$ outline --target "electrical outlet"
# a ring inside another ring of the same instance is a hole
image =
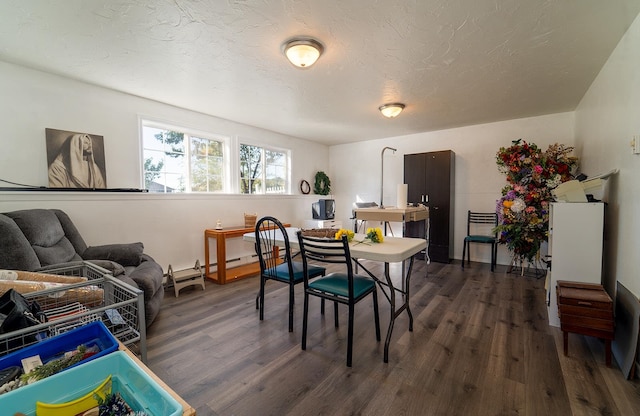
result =
[[[631,144],[631,146],[633,150],[633,154],[640,154],[640,135],[634,135]]]

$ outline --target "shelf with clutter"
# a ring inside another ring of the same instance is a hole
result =
[[[130,351],[110,333],[102,321],[97,321],[76,328],[23,348],[18,349],[0,358],[0,407],[4,414],[17,414],[50,416],[74,414],[93,414],[94,408],[108,405],[111,410],[116,403],[124,412],[115,414],[128,414],[132,411],[147,415],[175,415],[194,416],[196,411],[163,382]]]
[[[600,202],[593,198],[593,193],[601,190],[604,185],[604,181],[614,174],[618,173],[618,169],[614,169],[606,173],[589,178],[584,175],[579,175],[577,179],[567,181],[562,183],[551,191],[557,202]]]
[[[71,262],[59,268],[49,269],[44,273],[17,271],[3,271],[3,275],[13,276],[13,279],[0,278],[0,294],[3,295],[12,290],[20,294],[29,305],[37,305],[37,309],[46,319],[28,327],[10,328],[0,333],[0,354],[4,354],[67,331],[94,321],[102,321],[116,338],[127,346],[136,346],[143,361],[146,361],[146,331],[143,294],[141,290],[127,285],[110,275],[108,271],[89,262]]]

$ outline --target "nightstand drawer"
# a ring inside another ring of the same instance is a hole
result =
[[[614,326],[612,317],[608,319],[601,319],[590,317],[574,315],[561,314],[561,329],[568,328],[588,328],[601,330],[613,332]],[[574,330],[569,332],[575,332]]]
[[[602,319],[613,319],[613,314],[612,307],[610,306],[607,308],[593,308],[581,306],[576,306],[564,304],[560,303],[561,299],[558,303],[559,307],[559,315],[565,314],[566,315],[573,315],[577,316],[590,317]]]
[[[612,303],[610,298],[604,291],[602,292],[592,289],[567,288],[561,287],[561,293],[557,292],[558,299],[562,299],[564,305],[568,305],[582,307],[592,309],[609,309]],[[570,283],[575,284],[575,281]]]

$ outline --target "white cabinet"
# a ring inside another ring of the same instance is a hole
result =
[[[594,203],[550,203],[549,242],[548,252],[551,257],[551,269],[547,274],[546,284],[549,324],[553,326],[560,326],[556,294],[556,284],[558,280],[572,281],[601,284],[604,223],[604,203],[598,202]]]
[[[335,220],[319,220],[313,219],[315,220],[305,220],[303,228],[308,229],[318,229],[327,228],[338,229],[342,228],[342,222]]]

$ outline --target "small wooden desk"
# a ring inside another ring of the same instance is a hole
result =
[[[563,281],[558,281],[556,293],[561,327],[563,334],[564,354],[568,355],[568,332],[605,339],[605,361],[607,366],[611,367],[611,342],[614,338],[614,321],[612,300],[602,285],[586,283]]]
[[[258,274],[260,270],[259,262],[255,262],[231,268],[227,271],[226,264],[226,239],[233,238],[241,238],[244,234],[254,232],[254,228],[229,227],[220,230],[212,229],[205,229],[204,234],[205,264],[205,276],[209,279],[219,284],[223,284],[246,277]],[[214,237],[216,241],[217,272],[210,272],[209,240]],[[282,224],[287,228],[291,224]]]

